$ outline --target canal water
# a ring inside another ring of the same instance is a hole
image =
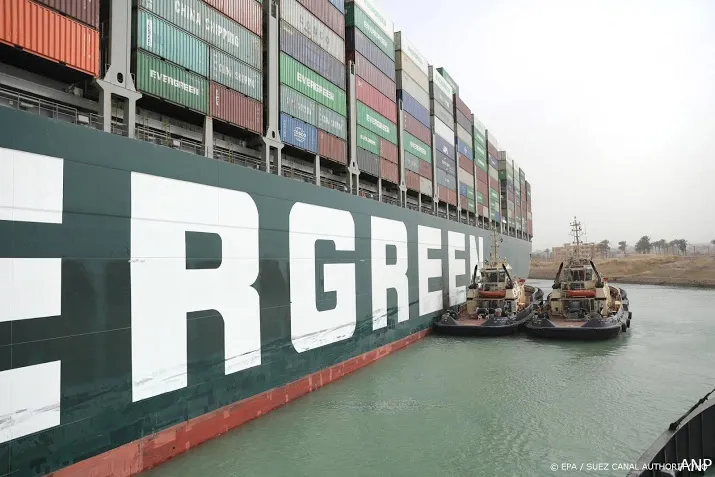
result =
[[[715,291],[708,290],[626,285],[633,315],[631,329],[612,341],[593,343],[535,341],[525,336],[491,339],[456,339],[433,335],[368,367],[189,452],[143,475],[147,477],[209,476],[214,477],[260,476],[265,477],[303,476],[318,477],[353,476],[452,476],[489,477],[570,475],[625,476],[628,468],[668,426],[715,386]],[[532,280],[528,281],[549,291],[550,281]]]

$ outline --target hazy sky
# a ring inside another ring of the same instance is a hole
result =
[[[613,248],[622,239],[632,245],[645,233],[653,240],[683,238],[692,242],[708,242],[715,238],[715,47],[715,0],[373,0],[433,65],[444,66],[460,87],[460,96],[525,171],[532,188],[535,251],[569,242],[569,223],[576,214],[587,230],[589,241],[611,240]]]

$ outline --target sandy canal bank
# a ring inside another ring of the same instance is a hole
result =
[[[610,281],[622,283],[711,288],[715,288],[715,256],[700,256],[688,257],[664,255],[631,255],[626,257],[611,258],[607,259],[597,258],[594,262],[602,276],[608,277]],[[553,279],[558,269],[560,261],[532,260],[529,278],[534,279]]]

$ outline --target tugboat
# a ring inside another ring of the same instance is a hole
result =
[[[498,247],[503,240],[498,234],[496,228],[492,228],[492,254],[480,273],[476,265],[467,292],[466,303],[445,311],[440,320],[434,324],[435,333],[460,336],[497,336],[517,333],[534,314],[543,301],[543,290],[526,284],[524,279],[512,278],[513,271],[506,258],[499,258]]]
[[[555,278],[552,292],[548,295],[546,308],[526,325],[526,333],[536,337],[577,340],[600,340],[612,338],[629,329],[632,314],[629,310],[629,304],[625,290],[608,284],[608,279],[601,276],[592,260],[583,256],[580,237],[581,225],[575,218],[571,225],[574,238],[574,248],[565,265],[561,263]]]

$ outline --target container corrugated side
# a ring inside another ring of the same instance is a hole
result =
[[[247,130],[261,134],[263,131],[263,104],[259,102],[227,88],[214,82],[210,82],[209,89],[209,112],[212,117]]]
[[[370,85],[363,78],[356,77],[355,81],[356,89],[356,99],[377,112],[393,123],[397,123],[397,108],[393,94],[392,99],[382,94],[376,89]]]
[[[436,152],[436,166],[438,170],[442,170],[448,173],[452,176],[456,177],[456,161],[447,156],[446,156],[439,152]]]
[[[344,116],[346,115],[346,95],[344,91],[284,53],[280,53],[280,79],[281,83],[285,84],[323,105]]]
[[[1,0],[0,5],[0,42],[19,47],[28,52],[47,59],[64,64],[72,68],[96,77],[99,73],[99,35],[98,31],[47,8],[26,0]]]
[[[438,93],[445,97],[448,101],[448,104],[444,104],[446,108],[451,109],[452,104],[453,90],[449,84],[442,76],[437,69],[430,65],[429,70],[429,75],[428,75],[431,85],[431,87],[434,86],[434,92],[430,91],[431,94],[436,94]]]
[[[393,40],[384,32],[375,23],[361,8],[353,3],[347,3],[346,8],[345,19],[346,25],[356,27],[365,34],[367,38],[381,50],[394,62],[395,53]]]
[[[347,119],[336,112],[320,104],[317,104],[318,122],[317,124],[318,128],[328,132],[344,140],[347,140]]]
[[[329,0],[331,4],[337,8],[340,12],[344,14],[345,12],[345,0]]]
[[[260,37],[262,34],[262,19],[263,9],[260,1],[252,0],[203,0],[208,4],[217,10],[248,29]]]
[[[452,91],[452,95],[459,95],[459,87],[455,81],[448,73],[443,67],[438,67],[437,70],[442,77],[449,85]]]
[[[473,199],[468,199],[468,203],[467,201],[468,206],[468,210],[471,212],[476,213],[476,209],[475,200]]]
[[[346,69],[344,64],[321,48],[316,44],[284,21],[281,21],[280,35],[280,50],[284,52],[302,64],[306,66],[343,90],[346,90]]]
[[[427,146],[431,146],[432,142],[432,134],[429,128],[425,126],[405,111],[403,111],[403,118],[404,130],[426,144]]]
[[[291,116],[297,118],[310,124],[316,126],[318,121],[317,104],[315,101],[285,85],[280,84],[280,101],[279,110],[286,113]]]
[[[434,132],[438,135],[454,148],[455,144],[454,133],[449,127],[438,118],[433,116],[432,118],[434,126],[433,128]],[[449,155],[454,157],[454,152]]]
[[[281,17],[297,30],[330,54],[343,63],[345,62],[345,44],[344,40],[312,14],[296,0],[281,0]]]
[[[471,122],[461,111],[457,110],[455,116],[456,122],[457,120],[458,125],[465,129],[469,134],[471,138],[472,136],[473,126]]]
[[[371,175],[377,177],[379,176],[380,165],[380,160],[379,156],[361,148],[357,148],[357,159],[358,167],[360,171]]]
[[[432,161],[432,154],[431,147],[405,131],[403,134],[403,146],[405,151],[417,157],[426,162],[431,163]]]
[[[406,187],[410,190],[418,191],[419,193],[420,187],[420,176],[415,172],[411,170],[405,170],[405,183]]]
[[[454,120],[452,116],[443,108],[438,104],[432,101],[431,107],[431,111],[434,116],[438,118],[450,129],[452,138],[454,135]]]
[[[431,180],[427,178],[421,176],[420,179],[420,191],[421,193],[426,195],[431,196],[433,195],[433,184]]]
[[[317,128],[287,114],[281,112],[280,117],[280,128],[281,140],[285,143],[307,151],[313,153],[318,153],[318,137]]]
[[[495,168],[491,167],[488,167],[488,172],[489,176],[495,179],[498,179],[498,172]]]
[[[394,42],[394,23],[383,14],[371,0],[347,0],[346,4],[353,3],[359,6],[385,34],[389,36],[390,40]]]
[[[447,142],[439,135],[435,133],[434,138],[434,144],[436,151],[451,158],[455,158],[455,148]]]
[[[460,182],[462,182],[468,185],[473,185],[474,183],[474,178],[471,172],[463,169],[464,168],[458,167],[457,170],[457,176]]]
[[[421,160],[419,162],[419,173],[421,177],[423,177],[428,178],[431,182],[433,179],[433,168],[431,163]]]
[[[488,167],[487,163],[485,159],[477,156],[475,156],[475,161],[477,165],[479,170],[483,171],[486,178]]]
[[[454,95],[454,105],[456,110],[457,110],[465,116],[465,118],[471,118],[472,114],[471,110],[458,95]]]
[[[489,189],[487,185],[480,181],[477,181],[477,191],[481,193],[485,196],[487,196]]]
[[[468,146],[466,142],[462,141],[462,139],[458,138],[457,141],[457,148],[458,152],[468,158],[472,158],[473,154],[472,149]]]
[[[208,113],[208,80],[198,75],[143,51],[136,51],[134,55],[136,86],[138,90],[148,94],[202,113]]]
[[[430,113],[429,109],[428,109],[423,106],[408,93],[403,90],[398,90],[398,100],[402,100],[403,110],[408,113],[426,127],[430,128],[432,127]]]
[[[461,125],[457,124],[456,129],[457,136],[460,140],[464,142],[467,147],[471,150],[472,148],[473,139],[470,133],[465,130]]]
[[[483,138],[483,139],[486,144],[486,128],[484,124],[476,117],[473,113],[471,118],[474,125],[475,131],[475,137],[479,136]]]
[[[399,173],[397,164],[387,160],[388,159],[381,158],[380,163],[380,177],[384,180],[386,180],[395,184],[399,184]]]
[[[494,144],[487,140],[487,153],[492,155],[495,158],[499,158],[499,154],[498,150]]]
[[[326,25],[339,36],[344,39],[345,31],[345,15],[334,7],[328,0],[298,0],[306,9]]]
[[[489,165],[491,168],[498,169],[498,162],[495,157],[489,154],[488,153],[488,157]]]
[[[347,27],[345,39],[348,51],[355,50],[368,60],[393,81],[395,81],[395,66],[394,61],[360,31],[355,27]]]
[[[380,146],[380,157],[385,159],[391,162],[397,163],[399,158],[398,146],[389,142],[384,139],[380,138],[379,140]]]
[[[383,94],[388,97],[395,94],[396,89],[395,82],[388,77],[359,53],[353,51],[348,54],[348,58],[351,59],[355,62],[355,73],[366,80],[370,84]]]
[[[474,175],[474,163],[466,157],[463,155],[458,153],[458,163],[459,167],[463,168],[464,170],[469,171],[470,175]]]
[[[422,71],[403,50],[398,50],[395,54],[395,66],[396,70],[404,72],[419,85],[421,89],[425,90],[429,94],[429,80],[427,74]]]
[[[397,131],[396,124],[391,122],[381,115],[360,102],[356,102],[357,123],[381,137],[397,145]]]
[[[142,10],[137,10],[135,21],[136,32],[134,46],[205,77],[209,75],[209,50],[208,45],[200,40],[154,15]],[[260,73],[256,72],[259,77]]]
[[[425,76],[429,76],[429,65],[427,60],[421,53],[406,37],[403,32],[395,32],[395,50],[404,51],[412,62],[416,65]]]
[[[477,180],[483,182],[487,185],[489,183],[489,179],[486,172],[484,172],[481,168],[477,167],[476,170]]]
[[[322,130],[318,130],[318,143],[319,155],[321,156],[342,164],[347,164],[347,146],[345,141]]]
[[[417,100],[422,105],[426,108],[430,108],[430,100],[428,92],[420,87],[410,75],[403,70],[396,70],[396,88],[399,89],[404,90]]]
[[[210,70],[209,79],[217,82],[242,93],[258,101],[263,101],[263,77],[261,73],[218,49],[210,48]]]
[[[363,149],[367,150],[372,153],[379,156],[380,152],[380,138],[375,134],[360,126],[357,126],[356,134],[357,136],[356,146]]]
[[[97,30],[99,29],[100,17],[100,0],[34,0],[37,2],[60,12],[68,16]]]
[[[420,162],[421,162],[419,158],[405,151],[404,154],[405,169],[414,172],[419,175],[420,169]]]
[[[258,70],[262,70],[262,39],[244,27],[219,12],[200,0],[178,0],[168,1],[146,0],[137,0],[138,6],[147,10],[194,35],[215,47],[230,54]]]

